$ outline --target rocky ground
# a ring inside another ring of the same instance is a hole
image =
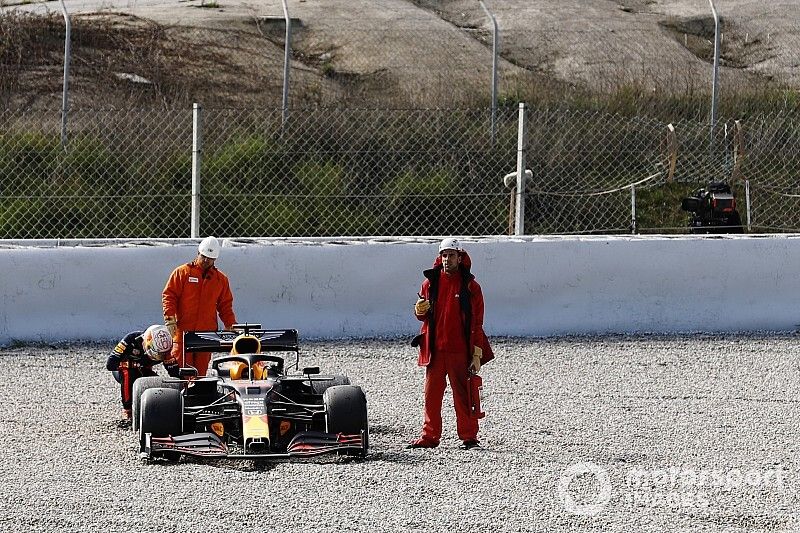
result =
[[[274,105],[281,100],[284,30],[282,1],[276,0],[66,0],[67,9],[75,19],[72,103],[76,106],[141,105],[144,96],[168,106],[198,100],[208,105]],[[292,20],[291,100],[297,104],[401,105],[444,107],[488,103],[491,92],[492,21],[476,0],[288,0],[288,10]],[[573,89],[603,93],[626,90],[662,96],[707,94],[711,88],[714,24],[709,3],[690,0],[498,0],[484,3],[496,19],[499,32],[499,99],[556,98]],[[720,81],[723,98],[744,87],[761,88],[774,82],[778,87],[797,84],[797,47],[800,37],[794,1],[717,0],[715,4],[723,22]],[[61,95],[60,78],[63,49],[59,40],[38,38],[38,43],[14,45],[27,49],[50,46],[41,58],[28,57],[19,71],[10,69],[9,102],[14,106],[59,104]],[[60,3],[0,0],[0,12],[54,13],[54,27],[61,27]],[[113,28],[104,28],[105,38],[87,26],[99,13],[109,17]],[[21,56],[10,46],[7,61],[14,64]],[[12,41],[18,37],[6,30]]]
[[[223,531],[236,529],[372,531],[786,531],[798,528],[798,396],[797,338],[787,335],[737,336],[494,339],[498,358],[484,369],[486,417],[481,427],[482,450],[459,451],[449,395],[445,399],[445,436],[436,450],[406,450],[403,445],[420,430],[422,372],[416,367],[413,350],[401,339],[306,342],[302,361],[348,375],[365,389],[369,404],[372,449],[365,460],[328,459],[274,463],[236,462],[214,463],[183,459],[177,464],[140,462],[133,433],[114,424],[119,410],[116,385],[103,366],[109,345],[88,345],[10,348],[0,351],[3,385],[0,389],[0,444],[4,460],[0,462],[0,531]]]

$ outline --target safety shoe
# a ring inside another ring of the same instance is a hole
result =
[[[480,442],[477,440],[466,440],[462,442],[462,444],[458,447],[463,450],[468,450],[481,447],[480,446]]]
[[[420,438],[410,442],[410,443],[406,445],[407,449],[432,448],[438,447],[439,443],[430,441]]]

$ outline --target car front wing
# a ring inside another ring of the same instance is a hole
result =
[[[210,458],[253,459],[283,459],[295,457],[310,457],[345,451],[358,451],[365,452],[366,437],[363,431],[359,434],[337,434],[315,431],[301,431],[289,443],[285,453],[243,453],[231,452],[230,447],[214,433],[204,432],[176,436],[154,437],[149,433],[145,434],[145,441],[139,456],[149,460],[164,455],[176,454]]]

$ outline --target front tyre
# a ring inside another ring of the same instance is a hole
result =
[[[144,392],[141,398],[141,416],[139,428],[140,451],[144,451],[146,434],[150,433],[152,437],[158,437],[177,436],[182,434],[183,418],[183,397],[180,391],[170,388],[150,388]],[[170,459],[177,459],[177,456],[167,455],[170,453],[165,451],[164,456]]]
[[[165,378],[161,376],[148,376],[138,378],[134,383],[132,391],[132,430],[137,431],[139,427],[140,415],[140,406],[142,396],[146,390],[154,388],[167,388],[179,390],[182,387],[180,382],[165,383]]]
[[[348,450],[346,454],[365,456],[368,449],[368,429],[367,406],[365,394],[360,387],[351,385],[338,385],[326,389],[323,395],[323,402],[326,408],[326,432],[334,434],[360,434],[363,430],[363,447],[359,450]]]

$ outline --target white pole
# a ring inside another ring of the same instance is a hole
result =
[[[632,234],[636,234],[636,197],[635,186],[631,184],[631,217],[632,215],[631,224],[631,230]]]
[[[515,220],[515,235],[525,235],[524,223],[525,213],[525,200],[526,156],[525,152],[527,140],[525,116],[526,114],[526,103],[519,103],[518,136],[517,178],[516,191]]]
[[[198,238],[199,234],[200,214],[200,179],[202,144],[202,106],[198,103],[194,103],[193,108],[193,140],[192,163],[192,187],[191,210],[191,238]]]
[[[496,132],[497,93],[497,70],[498,48],[498,25],[495,17],[487,8],[482,0],[478,1],[486,14],[491,20],[493,27],[492,60],[492,79],[491,98],[492,102],[491,106],[491,140],[494,144]]]
[[[282,105],[282,129],[288,118],[288,95],[290,66],[291,44],[291,21],[286,0],[282,0],[285,23],[284,69],[283,76]]]
[[[713,66],[712,89],[711,117],[710,138],[710,150],[713,150],[714,138],[714,131],[717,119],[717,107],[719,67],[720,53],[720,30],[719,17],[714,4],[713,0],[709,0],[715,25],[714,53]]]
[[[746,179],[745,182],[746,202],[746,206],[747,226],[748,232],[751,232],[751,207],[750,188],[749,179]]]
[[[59,0],[65,22],[65,47],[64,58],[63,81],[62,102],[61,125],[61,143],[62,149],[66,149],[67,138],[66,127],[67,117],[69,106],[68,92],[69,76],[69,68],[71,60],[71,25],[69,15],[63,0]]]

